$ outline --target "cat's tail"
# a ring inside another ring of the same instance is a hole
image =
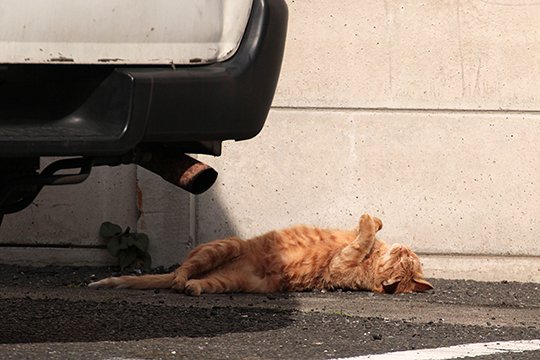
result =
[[[171,288],[175,277],[174,273],[166,273],[168,274],[133,276],[123,276],[106,278],[89,284],[88,286],[92,288],[119,288],[148,289]]]

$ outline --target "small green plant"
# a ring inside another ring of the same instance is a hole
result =
[[[108,222],[103,222],[100,228],[100,236],[107,239],[107,249],[112,256],[118,258],[118,262],[121,270],[129,269],[142,268],[146,271],[150,270],[151,264],[151,257],[148,251],[149,239],[147,235],[143,233],[130,232],[130,228],[128,226],[124,232],[119,225]]]

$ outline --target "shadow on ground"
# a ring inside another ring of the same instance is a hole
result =
[[[210,337],[233,332],[256,332],[273,330],[290,325],[292,311],[252,308],[215,307],[211,308],[189,307],[176,307],[130,303],[126,301],[111,303],[87,301],[68,301],[56,299],[0,299],[0,317],[4,326],[0,335],[0,344],[48,342],[82,342],[136,340],[167,337]]]
[[[240,305],[227,294],[228,304],[220,304],[221,297],[194,298],[168,291],[110,290],[96,291],[85,287],[92,279],[110,276],[114,272],[113,268],[67,267],[57,267],[51,266],[39,268],[5,265],[0,265],[0,317],[3,329],[0,333],[0,344],[59,342],[86,342],[136,340],[171,337],[213,337],[230,333],[244,333],[269,331],[289,326],[293,321],[295,300],[280,294],[292,307],[285,309],[271,309],[256,307],[249,303]],[[272,297],[264,297],[263,301],[272,301]]]

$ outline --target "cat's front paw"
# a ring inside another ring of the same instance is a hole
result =
[[[366,213],[361,216],[359,223],[359,232],[362,233],[374,234],[379,231],[382,227],[383,225],[381,220]]]

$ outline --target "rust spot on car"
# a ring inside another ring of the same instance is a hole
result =
[[[117,62],[122,61],[125,59],[117,58],[102,58],[97,60],[99,62],[105,62],[103,63],[110,62]]]
[[[74,60],[75,59],[62,56],[60,56],[58,57],[52,58],[48,61],[55,62],[74,62]]]
[[[200,58],[193,58],[188,61],[191,63],[201,63],[202,61],[202,59]]]

